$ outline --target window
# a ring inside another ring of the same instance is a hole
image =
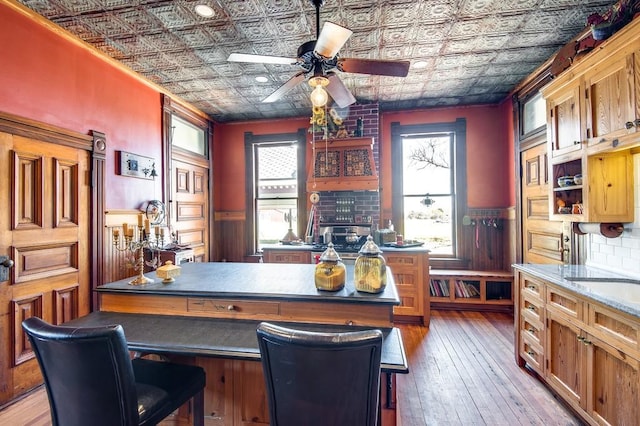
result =
[[[247,233],[251,241],[249,247],[253,247],[253,252],[260,251],[265,244],[276,244],[291,232],[299,238],[301,224],[305,224],[306,205],[304,180],[305,149],[306,137],[304,131],[291,134],[269,135],[256,136],[250,133],[245,134],[245,152],[247,156],[247,183],[252,185],[247,198]]]
[[[466,209],[466,123],[463,118],[451,123],[444,123],[402,126],[392,122],[393,201],[393,219],[397,229],[405,238],[422,241],[431,251],[431,257],[454,258],[464,257],[458,240],[462,218]]]

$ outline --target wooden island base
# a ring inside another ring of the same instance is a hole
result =
[[[376,328],[383,332],[379,425],[392,426],[397,424],[396,386],[395,375],[409,373],[400,331],[393,326],[393,307],[400,303],[390,271],[387,277],[387,288],[380,294],[357,293],[349,280],[342,291],[331,293],[316,290],[312,278],[315,265],[285,265],[210,263],[191,263],[185,265],[179,280],[169,286],[159,283],[133,287],[124,280],[98,287],[101,310],[67,323],[86,326],[118,323],[123,326],[130,350],[143,354],[158,354],[173,360],[203,366],[207,375],[205,394],[205,425],[269,425],[269,414],[256,331],[259,321],[268,321],[295,328],[315,331],[342,332]],[[174,418],[166,420],[163,424],[186,424],[189,411],[185,406]]]

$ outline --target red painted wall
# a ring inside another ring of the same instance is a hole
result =
[[[380,117],[381,128],[380,137],[380,166],[382,212],[387,213],[391,212],[391,149],[390,126],[393,121],[403,124],[450,122],[462,117],[467,119],[467,172],[468,206],[478,208],[500,208],[514,205],[513,174],[513,153],[512,132],[507,135],[511,113],[510,106],[485,106],[382,113]],[[297,119],[237,123],[218,125],[219,132],[214,143],[215,204],[216,210],[229,211],[244,210],[245,177],[244,156],[244,133],[265,134],[295,132],[299,128],[308,128],[308,117]],[[306,159],[309,164],[309,151]]]
[[[445,122],[452,122],[459,118],[465,118],[467,126],[467,198],[469,207],[478,208],[498,208],[510,206],[510,199],[509,174],[513,173],[512,161],[509,155],[509,141],[505,133],[507,117],[502,108],[495,106],[468,107],[392,112],[383,113],[381,120],[381,185],[383,189],[381,196],[382,211],[388,216],[391,211],[391,182],[392,177],[391,158],[391,122],[398,122],[403,125]]]
[[[115,150],[122,150],[158,159],[158,164],[161,157],[161,98],[159,92],[133,78],[97,56],[2,3],[0,7],[0,56],[2,63],[0,74],[0,111],[17,115],[85,134],[95,130],[105,133],[107,138],[106,178],[107,182],[106,206],[111,209],[137,208],[154,195],[161,196],[161,178],[154,181],[117,175],[115,167]]]
[[[245,175],[244,136],[245,132],[252,132],[257,135],[288,133],[295,133],[301,128],[307,129],[309,125],[309,117],[281,120],[239,122],[224,124],[220,124],[216,126],[217,131],[214,135],[214,198],[215,209],[223,211],[241,211],[245,209]],[[307,165],[310,161],[311,149],[307,148]]]

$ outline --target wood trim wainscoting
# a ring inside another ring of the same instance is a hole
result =
[[[119,251],[114,247],[112,235],[116,228],[123,236],[123,223],[127,223],[133,225],[137,225],[137,216],[142,211],[133,209],[123,209],[121,210],[110,210],[105,212],[105,223],[103,236],[104,240],[104,261],[103,263],[104,283],[114,282],[129,277],[133,276],[137,273],[129,266],[129,260],[135,254],[128,251]]]
[[[245,232],[246,212],[242,210],[240,211],[217,211],[214,216],[215,226],[215,235],[217,236],[215,243],[214,261],[245,262],[251,262],[251,254],[246,254],[245,243]]]
[[[409,364],[410,374],[397,376],[398,402],[401,407],[399,424],[403,426],[460,425],[558,425],[569,426],[582,424],[566,407],[559,402],[545,386],[532,375],[517,366],[513,358],[513,315],[503,313],[458,311],[436,311],[431,314],[431,328],[413,324],[397,324],[402,334]],[[44,388],[40,387],[25,398],[0,411],[0,424],[15,425],[46,426],[50,425],[48,402]]]

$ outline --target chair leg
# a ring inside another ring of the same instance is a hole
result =
[[[193,408],[193,426],[204,426],[204,389],[203,389],[192,398]]]

